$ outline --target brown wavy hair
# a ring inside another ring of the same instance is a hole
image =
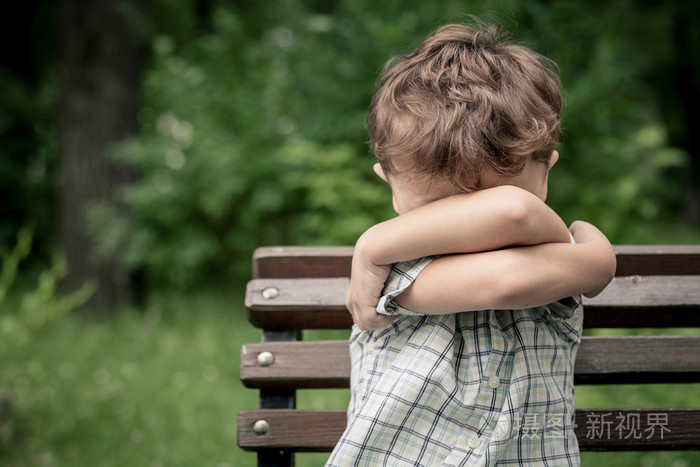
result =
[[[389,60],[379,78],[376,92],[371,102],[368,118],[371,150],[387,174],[399,172],[433,176],[443,176],[458,189],[468,191],[481,188],[480,177],[484,170],[490,168],[503,175],[518,175],[529,158],[547,163],[560,134],[561,86],[556,65],[549,59],[525,47],[511,43],[503,30],[497,26],[452,24],[441,27],[408,55]]]

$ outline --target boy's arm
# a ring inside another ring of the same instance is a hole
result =
[[[615,253],[605,236],[591,224],[579,221],[572,224],[571,230],[577,244],[552,243],[473,254],[444,256],[430,263],[407,289],[395,299],[401,306],[419,313],[438,314],[485,309],[501,309],[524,308],[548,304],[568,296],[583,294],[593,296],[600,292],[613,278],[616,266]]]
[[[565,224],[554,211],[532,193],[514,186],[505,185],[470,193],[456,195],[433,202],[371,227],[361,236],[356,245],[356,254],[363,255],[366,261],[376,265],[387,265],[416,258],[432,255],[481,252],[517,245],[531,245],[553,242],[570,243],[569,234]]]
[[[549,242],[570,243],[568,230],[557,214],[532,193],[513,186],[500,186],[494,188],[454,196],[437,201],[376,225],[366,231],[357,242],[352,263],[351,284],[346,303],[357,325],[362,329],[371,329],[388,325],[394,317],[380,316],[375,311],[383,286],[393,263],[430,255],[477,252],[493,250],[516,245],[531,245]]]

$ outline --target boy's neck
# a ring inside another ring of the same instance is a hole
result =
[[[504,185],[511,185],[516,186],[532,193],[545,202],[547,195],[548,175],[550,170],[558,159],[558,153],[554,151],[552,158],[548,164],[543,162],[532,160],[527,161],[521,173],[515,176],[509,176],[496,173],[492,171],[488,171],[482,175],[481,183],[484,188],[487,188]]]

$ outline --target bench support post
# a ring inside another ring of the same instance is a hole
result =
[[[264,409],[296,409],[296,390],[288,390],[261,389],[259,397],[259,408]],[[294,457],[293,452],[282,450],[263,450],[258,452],[258,467],[294,467]],[[301,340],[301,331],[263,331],[261,342],[292,341]]]

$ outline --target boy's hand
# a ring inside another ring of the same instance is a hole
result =
[[[393,320],[394,316],[380,315],[375,311],[385,282],[391,269],[391,265],[377,265],[369,259],[371,255],[364,246],[362,236],[356,246],[352,261],[352,267],[349,290],[346,297],[346,305],[356,325],[362,330],[377,329],[388,326]]]
[[[350,287],[346,297],[346,305],[353,318],[354,322],[362,330],[377,329],[389,326],[395,317],[386,315],[381,315],[376,312],[376,308],[385,282],[391,269],[391,266],[379,266],[375,265],[367,266],[358,270],[354,266],[356,260],[353,260],[353,271],[351,276]]]

